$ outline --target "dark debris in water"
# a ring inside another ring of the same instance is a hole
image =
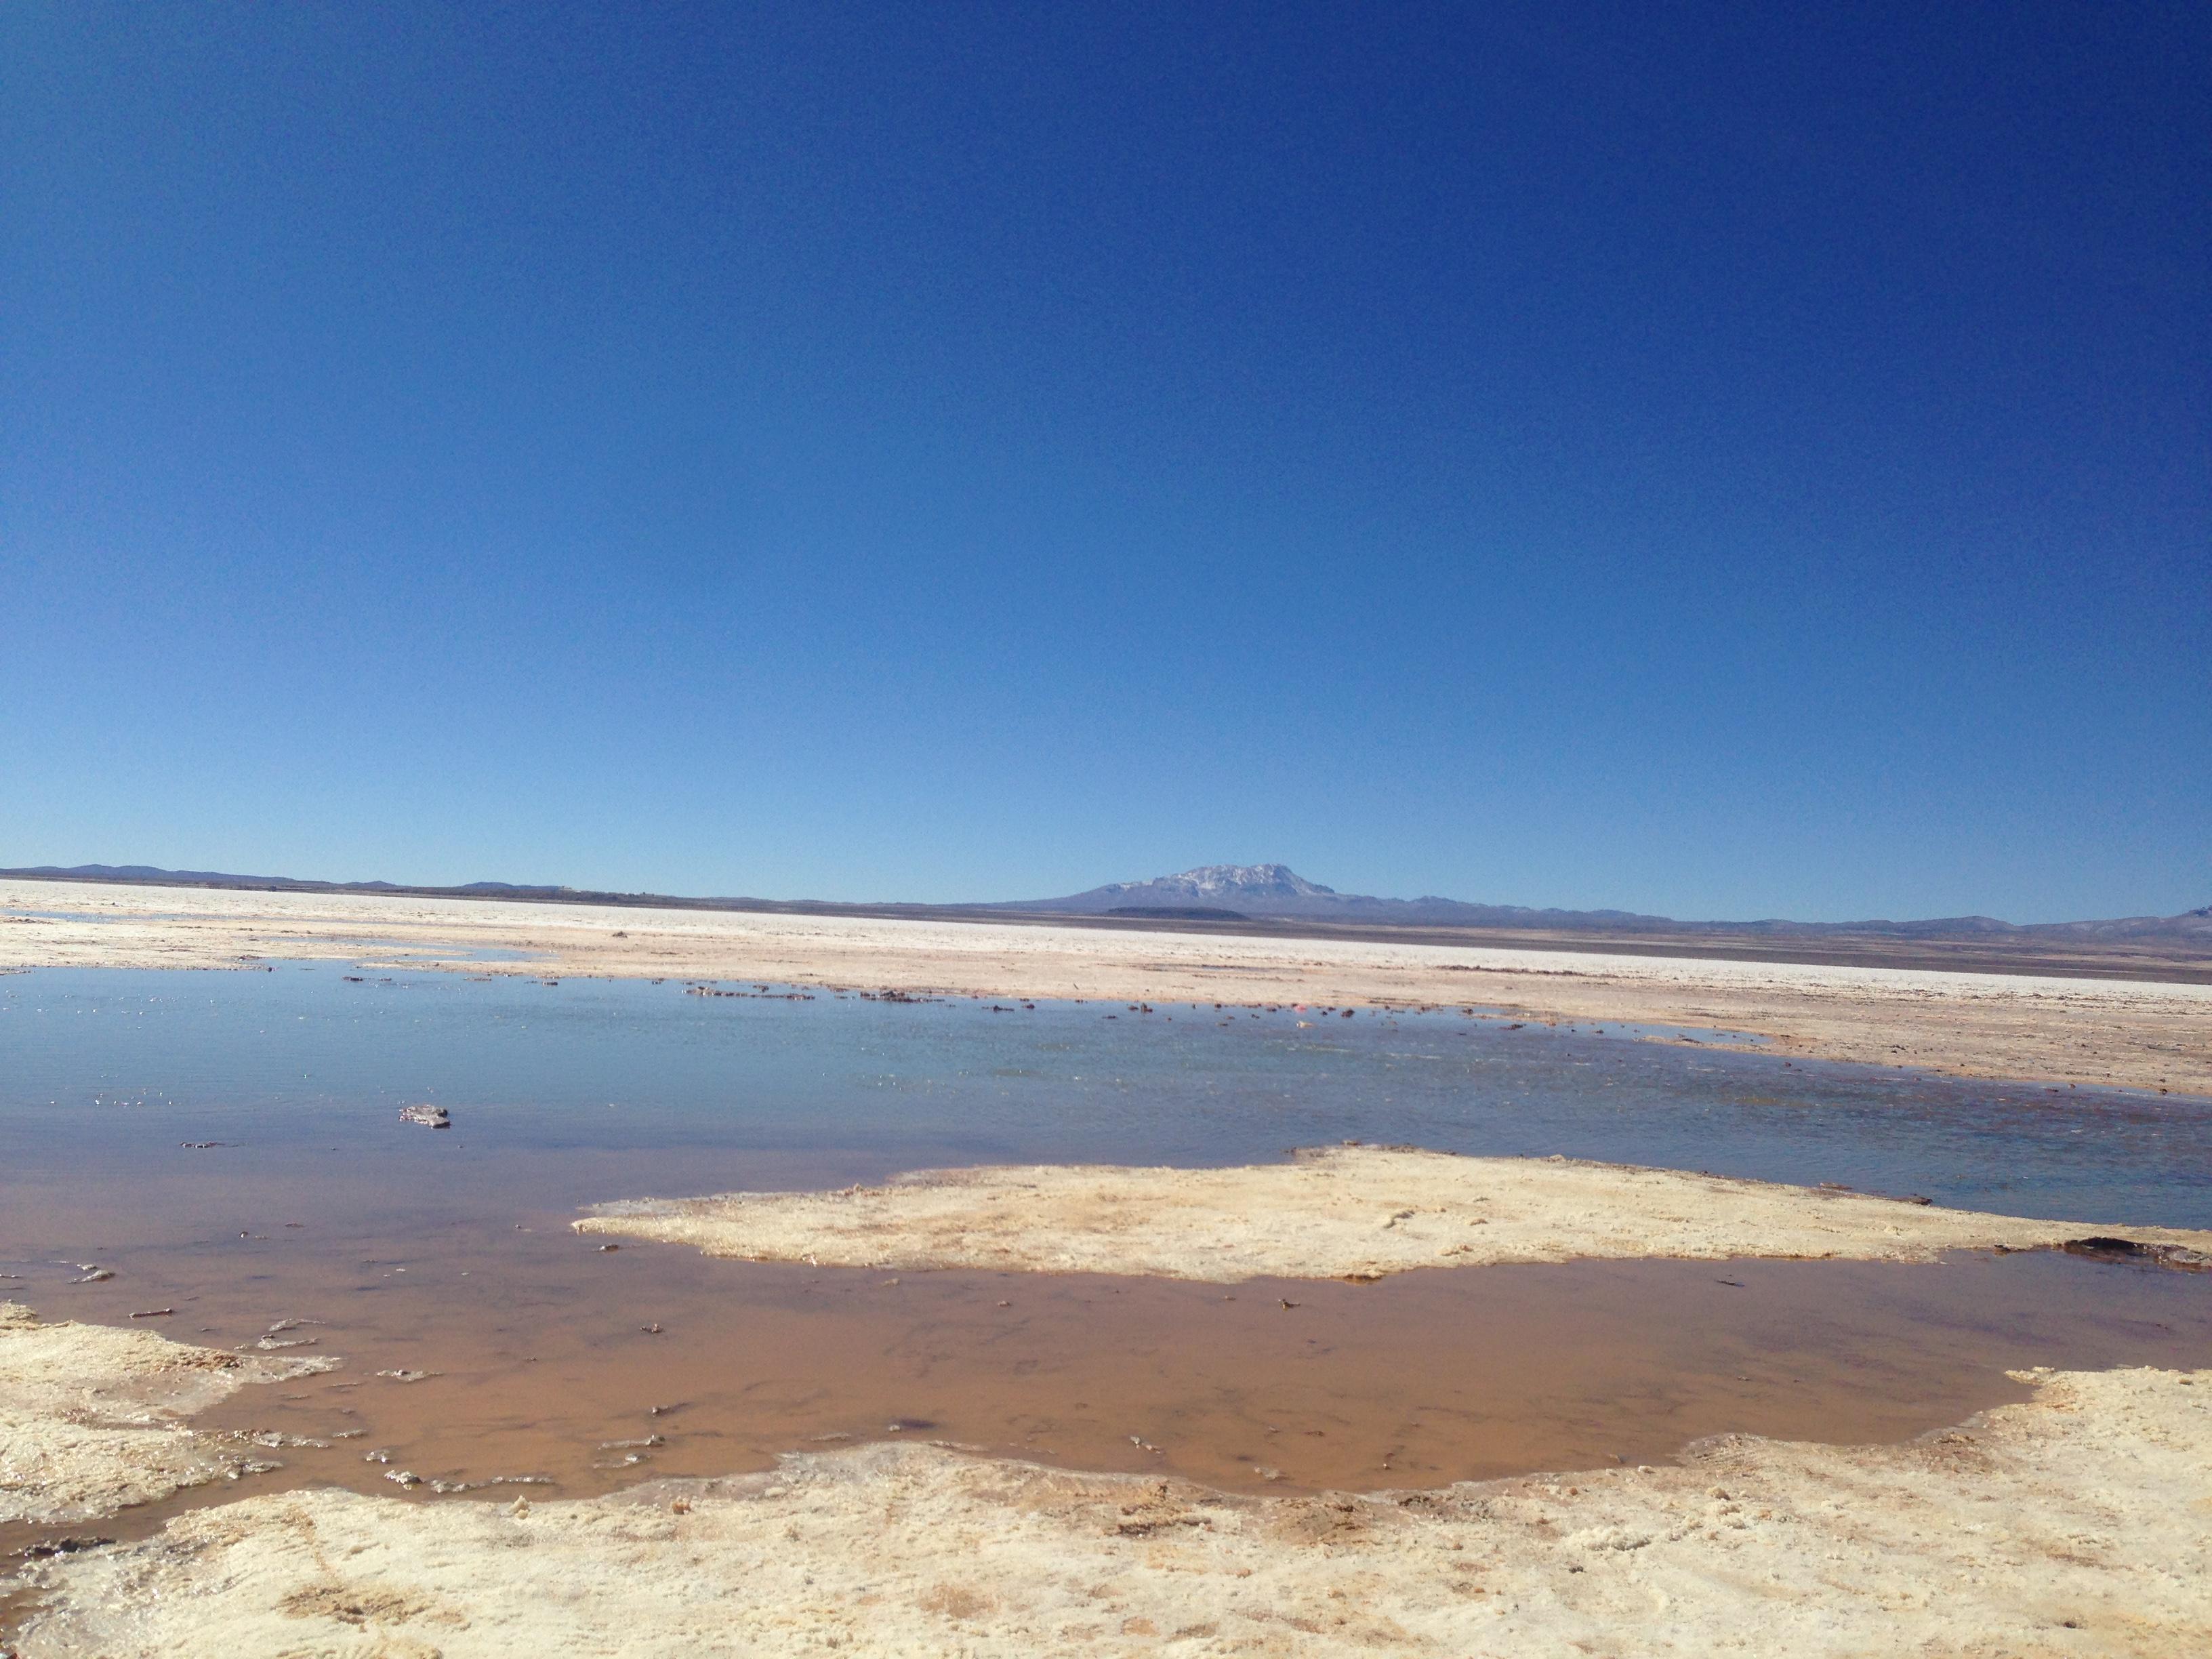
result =
[[[40,1540],[20,1550],[16,1554],[26,1559],[50,1559],[82,1553],[112,1545],[116,1541],[112,1537],[95,1536],[64,1536]]]
[[[2212,1271],[2212,1255],[2180,1245],[2143,1243],[2114,1236],[2093,1236],[2064,1242],[2057,1247],[2063,1253],[2100,1261],[2148,1266],[2189,1272]]]

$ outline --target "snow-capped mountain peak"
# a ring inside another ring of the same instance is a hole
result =
[[[1113,884],[1106,891],[1177,897],[1213,902],[1265,897],[1334,896],[1334,890],[1308,882],[1284,865],[1273,863],[1249,866],[1220,865],[1200,866],[1173,875],[1145,881]]]

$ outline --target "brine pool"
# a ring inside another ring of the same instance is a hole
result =
[[[2212,1105],[2168,1097],[1961,1080],[1716,1049],[1726,1033],[1543,1025],[1486,1011],[896,1000],[754,983],[520,979],[276,962],[258,972],[39,970],[0,977],[0,1297],[216,1346],[283,1342],[341,1363],[297,1383],[247,1389],[197,1422],[280,1445],[250,1488],[329,1482],[425,1501],[588,1494],[657,1475],[762,1468],[782,1455],[902,1434],[1084,1468],[1158,1470],[1240,1490],[1377,1489],[1672,1457],[1689,1439],[1729,1431],[1836,1441],[1903,1440],[2025,1393],[2016,1367],[2212,1364],[2212,1278],[2036,1255],[1916,1263],[1634,1261],[1424,1270],[1370,1285],[1204,1285],[1097,1275],[880,1272],[710,1260],[672,1246],[599,1250],[567,1228],[580,1206],[628,1196],[840,1186],[908,1169],[1012,1161],[1231,1164],[1349,1139],[1490,1155],[1565,1155],[1931,1198],[1942,1204],[2103,1224],[2212,1226]],[[404,1124],[401,1104],[444,1105],[450,1130]],[[191,1492],[106,1530],[239,1493]]]

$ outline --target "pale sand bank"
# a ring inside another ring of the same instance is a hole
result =
[[[309,958],[500,974],[696,979],[1152,1003],[1188,1018],[1190,1002],[1476,1006],[1510,1010],[1516,1017],[1595,1025],[1662,1024],[1758,1034],[1783,1055],[2212,1096],[2212,986],[1397,944],[1108,931],[1071,927],[130,887],[0,881],[0,907],[47,914],[0,925],[0,967],[242,967],[269,958]],[[481,951],[519,951],[526,961],[483,961]]]
[[[1257,1277],[1366,1278],[1422,1267],[1598,1259],[1747,1257],[1929,1261],[1951,1249],[2045,1247],[2101,1233],[2172,1248],[2212,1267],[2212,1232],[2012,1218],[1844,1192],[1560,1158],[1472,1158],[1407,1149],[1347,1146],[1300,1152],[1286,1164],[1217,1169],[1048,1165],[916,1171],[883,1185],[823,1193],[763,1193],[612,1202],[574,1224],[579,1231],[690,1244],[716,1256],[915,1270],[951,1267],[1157,1275],[1224,1283]]]
[[[0,1522],[65,1523],[93,1518],[240,1472],[259,1461],[251,1449],[191,1431],[180,1419],[250,1383],[283,1381],[327,1367],[328,1360],[243,1356],[180,1344],[143,1329],[125,1330],[64,1322],[41,1324],[29,1309],[0,1302]]]
[[[96,1652],[113,1659],[212,1652],[465,1658],[528,1653],[1027,1656],[1077,1654],[1526,1656],[1529,1654],[2197,1656],[2212,1650],[2212,1370],[2043,1374],[2036,1396],[1907,1447],[1842,1448],[1729,1437],[1692,1447],[1680,1466],[1600,1471],[1370,1497],[1239,1498],[1139,1478],[1077,1475],[909,1443],[793,1457],[769,1475],[646,1486],[609,1498],[558,1504],[414,1503],[328,1490],[257,1498],[180,1516],[149,1541],[42,1565],[35,1572],[52,1599],[19,1638],[22,1659]]]

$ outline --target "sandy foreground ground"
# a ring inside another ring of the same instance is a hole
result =
[[[283,1381],[324,1368],[327,1361],[232,1354],[173,1342],[146,1329],[119,1329],[70,1322],[42,1323],[20,1304],[0,1303],[0,1522],[70,1522],[110,1514],[125,1506],[155,1501],[183,1489],[266,1467],[255,1449],[191,1431],[183,1419],[248,1383]]]
[[[1674,958],[1024,926],[0,881],[0,908],[40,914],[0,920],[0,967],[93,966],[235,968],[288,957],[537,976],[661,977],[1007,996],[1180,1003],[1480,1006],[1580,1025],[1662,1024],[1753,1035],[1780,1054],[1989,1077],[2120,1086],[2212,1097],[2212,986]],[[485,960],[479,952],[519,952],[524,960]]]
[[[22,1659],[222,1653],[429,1659],[526,1654],[1187,1655],[1941,1654],[2197,1656],[2212,1649],[2212,1372],[2031,1373],[2037,1395],[1909,1446],[1841,1448],[1728,1436],[1692,1447],[1680,1465],[1509,1480],[1422,1492],[1247,1498],[1139,1477],[1081,1475],[914,1443],[792,1455],[769,1474],[648,1485],[598,1500],[417,1503],[326,1489],[264,1495],[181,1515],[146,1540],[27,1563],[17,1584],[39,1593],[14,1644]],[[105,1332],[46,1327],[54,1374],[106,1373]],[[160,1454],[118,1442],[110,1455],[121,1466]]]
[[[1217,1169],[1053,1165],[918,1171],[884,1185],[823,1193],[763,1193],[611,1203],[575,1224],[578,1231],[694,1245],[711,1255],[845,1267],[1120,1273],[1224,1282],[1258,1277],[1372,1279],[1417,1267],[1589,1259],[1774,1257],[1927,1261],[1959,1249],[2032,1249],[2118,1231],[2190,1266],[2212,1267],[2212,1232],[2008,1218],[1850,1193],[1561,1158],[1472,1158],[1413,1150],[1347,1146],[1304,1152],[1285,1164]]]

